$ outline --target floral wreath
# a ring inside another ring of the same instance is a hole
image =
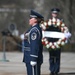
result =
[[[45,31],[49,26],[53,25],[54,27],[58,27],[61,31],[63,33],[67,33],[68,31],[68,29],[64,23],[65,22],[63,22],[59,19],[50,19],[46,22],[42,22],[40,26],[42,29],[42,31]],[[58,41],[54,42],[49,42],[46,37],[43,37],[42,39],[42,43],[46,48],[51,49],[55,49],[60,48],[60,47],[65,45],[66,43],[66,39],[67,41],[66,37],[62,38],[59,38]]]

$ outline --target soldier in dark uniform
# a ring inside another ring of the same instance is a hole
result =
[[[31,9],[30,20],[29,18],[29,23],[31,27],[30,28],[24,35],[24,55],[23,62],[26,63],[27,73],[27,75],[40,75],[40,71],[41,65],[43,62],[43,55],[42,54],[43,48],[41,40],[42,38],[42,31],[39,25],[40,25],[40,24],[44,17],[38,13],[32,10]]]
[[[61,51],[61,47],[59,48],[54,49],[56,50],[52,49],[50,50],[49,53],[49,58],[50,70],[51,74],[49,75],[58,75],[58,74],[60,70],[60,63]],[[58,18],[58,17],[60,10],[57,8],[53,8],[52,10],[51,8],[51,13],[52,17],[50,18],[53,20],[57,20],[55,21],[60,20],[62,23],[63,21],[63,19]],[[54,25],[52,25],[46,30],[48,31],[61,32],[61,29],[57,27],[54,27]],[[48,38],[48,41],[53,42],[55,42],[59,40],[59,38]],[[65,34],[65,36],[67,40],[71,37],[71,33],[69,32]],[[57,36],[57,35],[56,34],[56,36]]]
[[[61,48],[54,50],[53,49],[49,51],[49,61],[51,74],[49,75],[58,75],[58,73],[60,69],[60,58],[61,52]],[[52,10],[51,8],[52,19],[55,18],[55,19],[59,19],[58,16],[58,15],[60,11],[58,8],[53,8]],[[54,31],[61,32],[61,30],[59,28],[55,27],[53,27],[53,24],[49,29],[49,30]],[[51,43],[52,42],[58,41],[58,38],[52,38],[48,39]],[[47,30],[48,30],[48,29],[47,28]]]

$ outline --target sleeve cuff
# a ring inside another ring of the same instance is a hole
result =
[[[34,57],[38,58],[39,57],[35,55],[31,55],[29,56]]]

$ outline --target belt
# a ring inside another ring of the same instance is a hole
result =
[[[24,47],[25,52],[26,51],[30,51],[30,47]]]

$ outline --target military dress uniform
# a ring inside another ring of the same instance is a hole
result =
[[[38,23],[37,24],[33,26],[25,33],[24,46],[24,55],[23,62],[27,63],[26,64],[27,71],[27,75],[40,75],[40,71],[41,65],[43,62],[43,54],[42,56],[43,46],[41,41],[42,37],[42,31]],[[30,61],[35,61],[37,64],[34,66],[33,67],[30,63]],[[32,15],[33,14],[36,16],[40,15],[36,13],[37,12],[32,11]]]
[[[49,75],[58,75],[58,74],[60,70],[60,64],[61,52],[61,48],[57,48],[59,49],[54,49],[56,50],[52,49],[50,50],[49,53],[49,61],[51,74]],[[60,10],[57,8],[53,8],[52,10],[51,8],[52,16],[51,20],[56,20],[57,21],[58,20],[62,22],[63,22],[63,19],[60,19],[56,16],[59,14]],[[62,32],[60,28],[57,26],[55,27],[53,24],[46,30],[49,31],[60,32],[58,33]],[[51,38],[48,38],[48,41],[53,42],[55,42],[59,40],[59,38],[53,38],[55,37]],[[65,38],[68,40],[71,36],[71,33],[69,32],[65,33],[63,34],[65,34]],[[56,36],[58,36],[57,34]],[[60,38],[60,35],[59,36]],[[67,43],[67,42],[66,41],[66,43]]]
[[[55,50],[53,49],[52,48],[49,52],[49,58],[50,70],[51,74],[49,75],[57,75],[60,69],[60,58],[61,52],[61,48]],[[55,27],[52,25],[46,30],[48,31],[52,31],[61,32],[61,29],[57,28],[59,27]],[[61,11],[57,8],[53,8],[52,10],[51,8],[52,13],[58,14],[59,11]],[[59,40],[59,38],[48,38],[48,41],[53,42],[55,42]],[[58,19],[57,17],[56,19]],[[53,18],[53,17],[52,16],[52,18]]]

